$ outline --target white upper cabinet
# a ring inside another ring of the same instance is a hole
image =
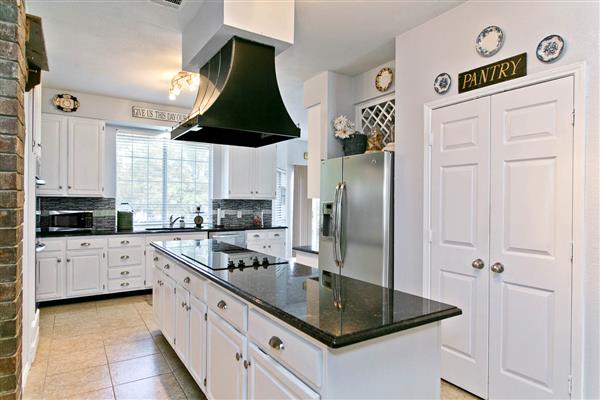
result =
[[[68,123],[68,170],[67,174],[68,186],[68,194],[72,195],[101,196],[103,191],[104,127],[104,122],[99,120],[79,118],[69,118]]]
[[[67,174],[67,117],[50,114],[45,114],[42,116],[41,143],[43,149],[41,159],[41,178],[45,180],[46,184],[38,188],[37,193],[40,195],[67,195],[67,184],[66,180]]]
[[[105,140],[104,130],[105,126],[104,122],[99,120],[50,114],[44,114],[42,118],[41,137],[42,150],[41,165],[41,178],[46,180],[46,185],[39,188],[38,194],[50,196],[80,196],[99,197],[103,195],[104,144]]]
[[[228,199],[274,199],[276,195],[275,191],[277,163],[277,149],[276,145],[270,145],[259,148],[250,148],[235,146],[221,146],[221,185],[220,196],[218,191],[216,191],[219,198]]]

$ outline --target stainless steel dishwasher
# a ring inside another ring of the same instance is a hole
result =
[[[208,238],[218,240],[224,242],[241,247],[246,248],[246,235],[245,231],[228,231],[224,232],[208,232]]]

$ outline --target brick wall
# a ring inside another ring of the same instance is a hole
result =
[[[25,81],[27,71],[25,58],[26,18],[23,0],[0,0],[0,400],[9,399],[19,399],[21,395],[21,337],[22,265],[23,209],[24,195],[23,190],[24,108],[23,104]]]

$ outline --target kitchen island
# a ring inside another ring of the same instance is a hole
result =
[[[461,314],[456,307],[330,273],[321,274],[316,269],[282,259],[263,257],[251,251],[211,240],[155,242],[153,306],[156,320],[165,337],[209,398],[440,398],[440,320]]]

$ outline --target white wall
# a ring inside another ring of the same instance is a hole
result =
[[[598,183],[599,161],[598,90],[599,86],[598,61],[598,23],[599,7],[597,2],[560,3],[556,2],[529,3],[483,2],[468,2],[401,35],[396,38],[396,62],[395,79],[400,90],[396,91],[396,113],[395,246],[395,287],[419,294],[422,289],[422,262],[424,117],[423,104],[441,97],[433,92],[433,80],[441,72],[448,72],[455,82],[446,96],[457,94],[457,73],[523,52],[528,52],[528,74],[579,61],[587,62],[587,121],[585,218],[589,223],[586,228],[585,315],[585,362],[584,398],[600,398],[599,360],[600,314],[599,234],[598,230],[599,192]],[[474,51],[474,41],[478,33],[485,27],[492,24],[500,26],[506,34],[503,49],[492,58],[482,58]],[[564,56],[553,64],[543,64],[536,59],[535,50],[541,38],[553,33],[560,34],[567,42]]]

